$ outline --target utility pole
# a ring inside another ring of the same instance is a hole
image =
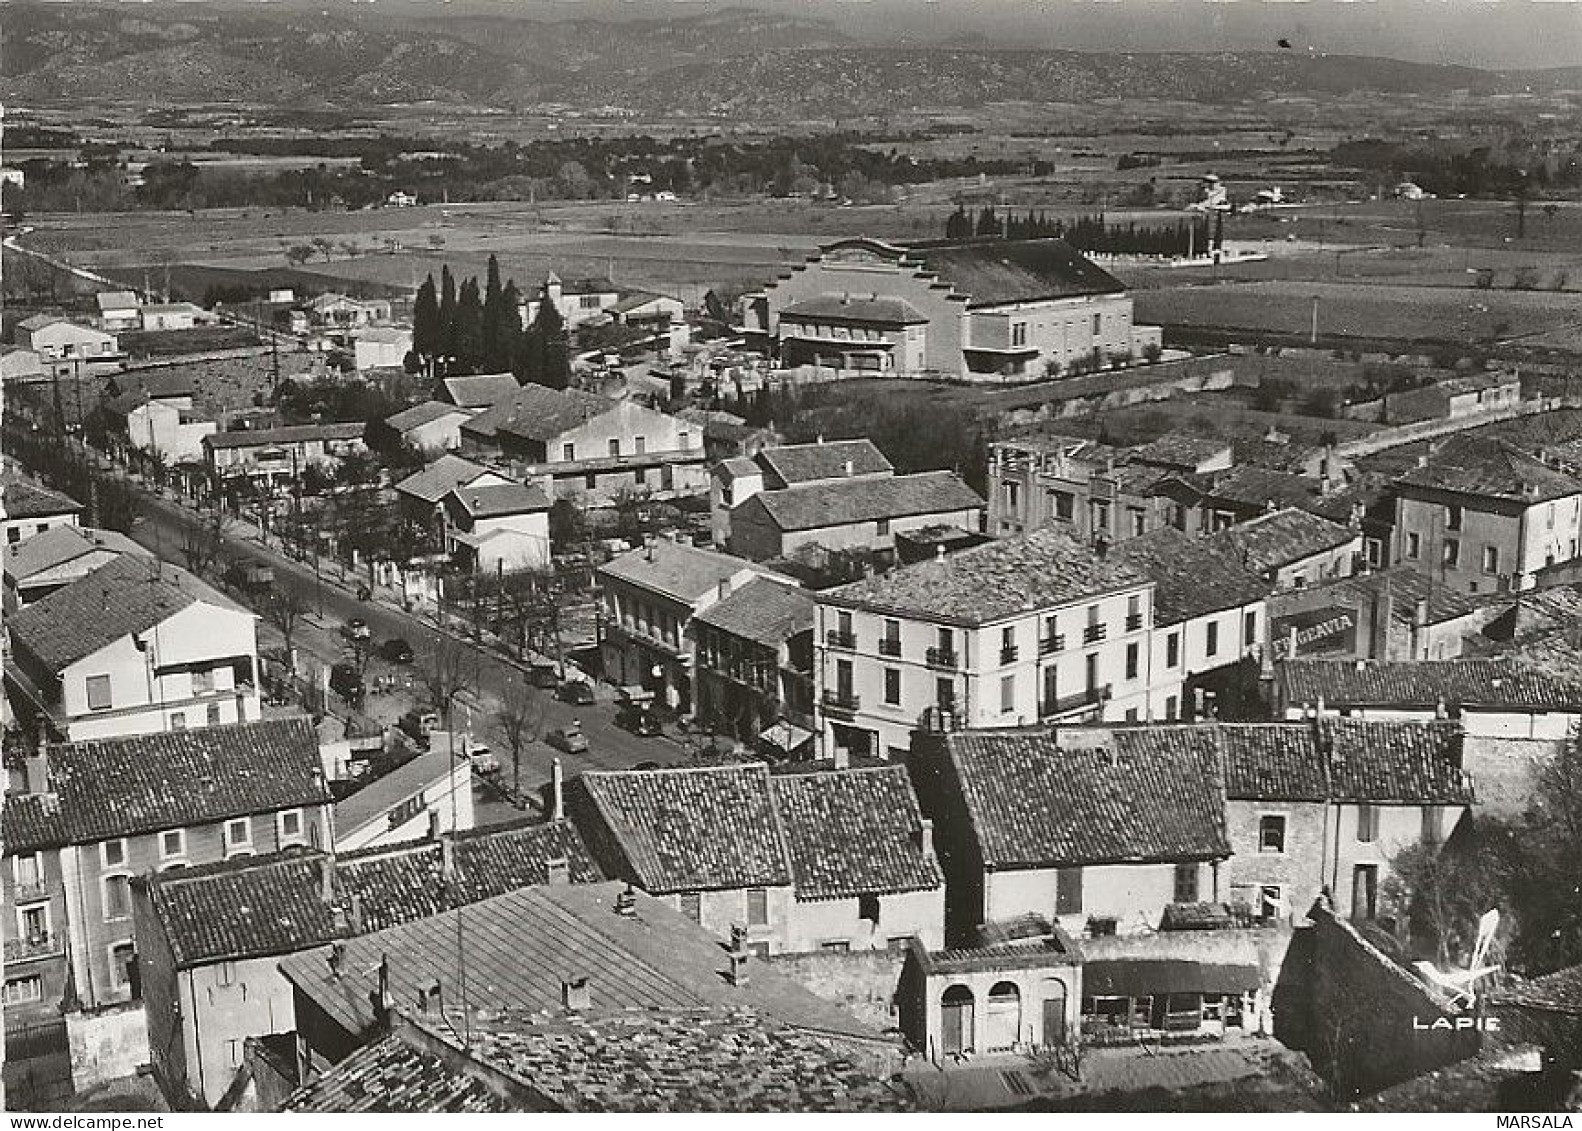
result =
[[[1319,296],[1315,294],[1312,298],[1311,329],[1310,330],[1310,345],[1316,345],[1318,329]]]

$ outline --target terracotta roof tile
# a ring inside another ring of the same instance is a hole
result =
[[[967,299],[970,308],[1051,298],[1123,293],[1126,287],[1062,239],[1043,238],[1023,240],[981,240],[944,244],[912,244],[905,250],[908,259],[920,262]]]
[[[934,471],[902,476],[868,479],[851,479],[809,484],[755,494],[738,508],[738,513],[755,509],[763,511],[780,531],[804,531],[864,522],[981,509],[985,502],[952,471]]]
[[[342,1115],[365,1112],[412,1114],[505,1113],[516,1109],[478,1081],[449,1067],[440,1057],[418,1049],[395,1034],[359,1050],[292,1095],[283,1106],[285,1111]]]
[[[1529,504],[1582,493],[1582,480],[1548,466],[1511,443],[1496,436],[1464,435],[1453,436],[1435,445],[1425,465],[1408,470],[1397,482],[1403,486],[1514,500]]]
[[[83,505],[66,495],[30,481],[8,475],[4,480],[3,497],[4,516],[8,519],[35,518],[77,513],[83,510]]]
[[[1392,706],[1430,709],[1442,703],[1449,707],[1504,707],[1582,712],[1582,688],[1510,659],[1465,659],[1434,661],[1324,660],[1295,660],[1279,664],[1275,673],[1286,704],[1315,704],[1321,699],[1330,707]]]
[[[818,480],[841,478],[846,475],[845,463],[852,463],[852,474],[862,476],[893,472],[893,465],[871,441],[865,438],[763,448],[754,459],[777,487],[787,487]]]
[[[602,396],[576,389],[556,390],[537,385],[528,385],[499,400],[461,425],[461,432],[487,440],[502,432],[534,440],[547,441],[615,408],[615,402]]]
[[[1227,547],[1240,556],[1249,568],[1263,572],[1270,572],[1312,556],[1334,549],[1360,537],[1359,532],[1302,510],[1286,508],[1251,519],[1210,536],[1206,541]]]
[[[1155,583],[1154,622],[1156,626],[1176,625],[1212,612],[1254,604],[1270,595],[1272,586],[1268,580],[1244,566],[1239,555],[1212,540],[1196,538],[1169,526],[1123,541],[1110,548],[1111,555],[1130,564]]]
[[[815,604],[811,593],[793,586],[765,579],[754,579],[694,617],[695,621],[732,635],[777,649],[793,636],[813,630]]]
[[[696,602],[745,569],[761,576],[770,572],[744,559],[661,538],[650,546],[631,551],[613,559],[597,570],[601,578],[610,578],[643,588],[687,604]]]

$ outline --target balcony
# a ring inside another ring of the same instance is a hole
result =
[[[1104,640],[1107,634],[1107,626],[1103,624],[1090,624],[1085,627],[1083,638],[1085,643],[1092,643]]]
[[[879,651],[881,655],[892,657],[899,657],[901,654],[901,644],[899,639],[881,638],[879,642]]]
[[[50,891],[48,885],[41,879],[33,882],[16,882],[14,889],[14,899],[17,904],[46,900],[50,897]]]
[[[849,715],[856,712],[860,708],[861,702],[860,697],[852,691],[839,689],[824,689],[821,701],[824,709],[827,713]]]
[[[956,708],[954,703],[946,703],[925,709],[920,716],[919,723],[920,729],[928,733],[945,733],[958,731],[965,728],[966,720]]]
[[[856,640],[854,632],[837,629],[831,629],[826,631],[826,641],[829,646],[849,650],[854,650],[856,646]]]
[[[1064,650],[1066,645],[1066,638],[1064,634],[1055,634],[1041,639],[1039,643],[1039,655],[1048,655],[1058,653]]]
[[[1069,714],[1081,710],[1101,705],[1111,697],[1110,685],[1104,685],[1087,689],[1073,694],[1042,702],[1039,709],[1040,719],[1046,720]]]
[[[18,962],[35,960],[64,954],[64,937],[57,933],[50,932],[22,938],[4,940],[3,957],[7,964]]]
[[[1001,665],[1007,665],[1015,662],[1019,655],[1019,647],[1015,645],[1001,647],[1000,654],[1000,661]]]
[[[935,647],[927,649],[925,657],[927,665],[935,668],[954,669],[959,666],[959,658],[957,652],[952,648]]]
[[[1140,612],[1128,614],[1125,619],[1125,627],[1126,631],[1131,632],[1140,630],[1143,625],[1143,616]]]

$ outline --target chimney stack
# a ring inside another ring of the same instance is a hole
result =
[[[389,959],[387,954],[382,954],[378,970],[377,998],[376,1006],[382,1024],[386,1021],[390,1007]]]
[[[852,477],[854,474],[854,462],[848,459],[843,462],[843,472],[845,477]]]
[[[450,835],[442,835],[439,839],[442,878],[447,882],[452,881],[455,877],[454,838]]]
[[[834,747],[833,756],[833,767],[837,770],[844,770],[849,769],[850,763],[850,758],[849,749],[842,745],[838,744]]]
[[[429,820],[428,819],[427,839],[432,840],[437,840],[441,834],[440,823],[440,815],[438,809],[431,809],[428,814]]]
[[[333,854],[326,854],[319,859],[320,884],[320,893],[322,901],[327,905],[334,904],[335,886],[335,858]]]
[[[590,979],[585,975],[561,980],[563,1007],[567,1013],[587,1012],[592,1009]]]
[[[569,858],[562,856],[546,860],[547,884],[554,886],[565,886],[570,884],[570,877]]]
[[[364,931],[365,918],[364,913],[364,902],[361,892],[354,892],[349,895],[348,910],[348,928],[355,935],[361,935]]]
[[[25,793],[30,794],[44,794],[50,791],[50,779],[48,758],[44,750],[44,745],[41,741],[39,750],[35,753],[28,755],[25,761]]]
[[[557,757],[552,760],[551,793],[551,806],[550,819],[556,821],[563,820],[565,815],[564,802],[564,775],[562,761]]]
[[[946,548],[942,543],[936,545],[935,552],[935,559],[938,561],[943,561],[946,555]]]
[[[733,925],[731,930],[730,947],[727,953],[729,964],[726,979],[728,983],[739,988],[749,984],[749,976],[746,966],[750,953],[747,948],[748,929],[740,925]]]
[[[934,821],[929,818],[923,818],[919,829],[915,835],[923,859],[928,862],[933,862],[937,859],[933,836],[934,832]]]
[[[331,976],[338,979],[343,974],[346,947],[344,943],[336,941],[332,944],[328,962]]]
[[[1417,601],[1415,605],[1411,633],[1411,655],[1413,660],[1423,660],[1428,658],[1427,628],[1429,616],[1429,601],[1425,598]]]

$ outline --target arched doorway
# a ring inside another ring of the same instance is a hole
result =
[[[941,999],[942,1012],[941,1053],[946,1056],[972,1051],[974,1047],[975,1017],[974,997],[969,987],[962,985],[954,985],[945,990]]]
[[[1021,1027],[1021,1004],[1019,987],[1014,982],[1002,981],[992,987],[988,998],[986,1019],[987,1025],[986,1043],[989,1051],[1009,1050],[1018,1043]]]
[[[1046,1048],[1065,1045],[1067,1034],[1067,987],[1061,979],[1050,977],[1044,980],[1041,989],[1042,1013],[1042,1029],[1041,1042]]]

